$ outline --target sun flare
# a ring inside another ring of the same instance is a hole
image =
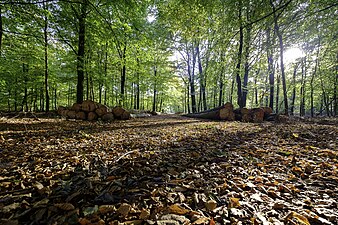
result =
[[[293,47],[288,49],[284,52],[284,59],[286,64],[289,64],[294,62],[298,59],[304,56],[304,52],[299,48],[297,47]]]

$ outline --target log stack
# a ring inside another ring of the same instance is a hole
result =
[[[233,107],[234,106],[230,103],[226,103],[225,105],[215,108],[201,112],[198,113],[188,114],[185,116],[196,118],[211,119],[220,120],[224,120],[231,121],[235,120],[235,115]]]
[[[186,116],[195,118],[199,118],[217,120],[222,120],[233,121],[233,120],[245,122],[253,122],[258,123],[263,122],[263,121],[268,119],[272,113],[272,109],[269,107],[254,108],[250,109],[246,108],[236,109],[234,111],[233,105],[230,103],[226,103],[225,105],[198,113],[188,114]]]
[[[70,107],[68,108],[60,106],[58,109],[58,113],[59,115],[68,119],[86,120],[91,121],[101,120],[107,122],[112,121],[115,119],[126,120],[131,118],[130,114],[128,111],[123,108],[118,106],[113,108],[112,110],[108,107],[102,104],[89,100],[84,100],[81,104],[75,103]]]

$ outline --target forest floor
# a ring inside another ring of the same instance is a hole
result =
[[[0,117],[0,219],[0,224],[152,224],[166,225],[187,224],[265,224],[299,224],[303,225],[324,224],[338,224],[338,119],[293,120],[285,123],[266,122],[257,124],[251,123],[211,121],[187,118],[176,115],[168,115],[108,123],[66,120],[55,118],[18,118]]]

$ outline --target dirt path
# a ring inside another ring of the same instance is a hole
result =
[[[0,219],[0,223],[17,224],[115,224],[122,222],[129,224],[301,224],[338,224],[338,178],[337,127],[334,121],[308,121],[279,124],[270,123],[254,124],[234,122],[204,121],[171,115],[114,122],[110,124],[85,122],[40,118],[0,119]]]

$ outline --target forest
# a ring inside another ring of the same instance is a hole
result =
[[[337,115],[338,58],[337,47],[337,2],[332,0],[318,1],[266,1],[196,1],[135,1],[131,0],[111,1],[92,1],[88,0],[70,1],[8,1],[0,2],[0,47],[1,51],[0,64],[0,109],[6,111],[43,111],[56,110],[59,105],[71,105],[87,99],[111,106],[120,105],[128,109],[147,110],[166,112],[196,112],[208,109],[230,102],[237,107],[250,107],[269,106],[277,113],[304,115],[312,116],[321,115],[332,116]]]
[[[338,99],[338,2],[334,0],[52,0],[0,0],[0,224],[9,225],[77,225],[338,225]]]

